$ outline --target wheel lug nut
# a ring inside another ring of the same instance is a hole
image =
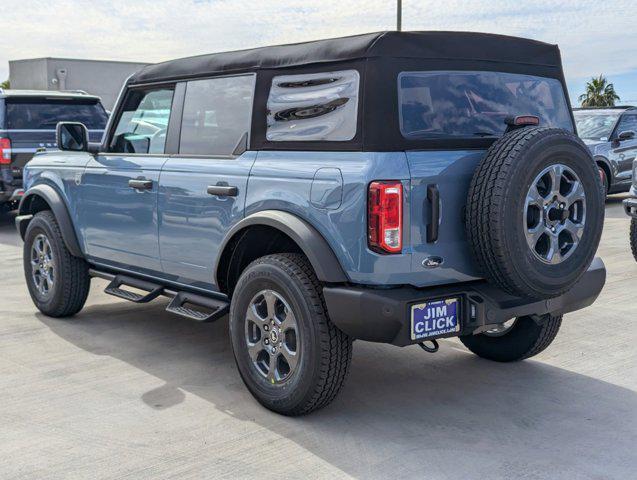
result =
[[[271,320],[270,324],[271,322],[271,326],[272,324],[274,327],[275,323],[274,320]]]
[[[264,325],[264,330],[267,331],[269,330],[269,326],[267,325],[268,324]]]
[[[271,351],[274,355],[277,351],[276,347],[272,347]]]
[[[264,344],[267,345],[269,344],[269,339],[265,338],[264,340]]]

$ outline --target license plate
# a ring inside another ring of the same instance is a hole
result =
[[[411,306],[411,340],[418,340],[430,337],[437,336],[460,331],[459,310],[459,301],[457,298],[434,300]]]

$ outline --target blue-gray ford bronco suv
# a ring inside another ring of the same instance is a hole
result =
[[[606,281],[604,264],[594,257],[603,227],[603,188],[588,148],[576,137],[559,54],[556,46],[519,38],[473,33],[427,32],[386,32],[336,39],[192,57],[146,67],[127,80],[100,144],[89,143],[85,126],[78,123],[57,124],[59,152],[38,153],[25,169],[26,190],[16,222],[24,241],[24,268],[29,291],[37,308],[48,316],[65,317],[81,311],[93,276],[109,280],[105,292],[140,304],[167,295],[167,311],[201,322],[229,318],[230,339],[240,375],[255,398],[272,411],[299,416],[332,402],[348,373],[354,339],[437,350],[439,338],[457,336],[474,354],[503,363],[535,356],[552,342],[566,313],[586,307],[596,299]]]

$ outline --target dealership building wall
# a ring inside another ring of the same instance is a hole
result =
[[[82,90],[94,95],[100,96],[107,111],[112,109],[122,85],[126,78],[146,65],[146,63],[71,59],[57,58],[39,58],[37,59],[17,60],[9,61],[9,78],[12,89],[54,90]]]

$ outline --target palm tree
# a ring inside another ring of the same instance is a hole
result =
[[[8,79],[3,82],[0,83],[0,88],[5,89],[9,89],[10,87],[10,81]]]
[[[620,100],[620,97],[616,94],[613,83],[608,83],[605,77],[600,74],[597,78],[593,77],[586,85],[586,92],[579,97],[582,107],[602,107],[615,106],[615,102]]]

